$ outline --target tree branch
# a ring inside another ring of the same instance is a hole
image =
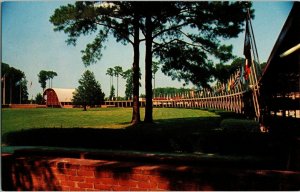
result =
[[[102,23],[98,22],[97,20],[96,22],[97,24],[103,26],[107,27],[114,30],[114,31],[118,31],[118,29],[114,26]],[[120,35],[130,43],[133,44],[133,41],[129,39],[126,35],[120,34]],[[132,37],[134,35],[130,33],[129,33]]]
[[[154,35],[153,34],[153,39],[154,39],[160,35],[166,32],[180,28],[188,24],[186,21],[185,23],[183,23],[179,25],[174,26],[161,31]]]

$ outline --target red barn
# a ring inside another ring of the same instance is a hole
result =
[[[43,96],[46,102],[47,107],[70,107],[72,106],[73,92],[76,90],[74,89],[53,88],[49,88],[44,91]]]

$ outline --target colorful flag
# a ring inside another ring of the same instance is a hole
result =
[[[238,83],[240,80],[240,76],[241,78],[240,74],[240,70],[238,69],[235,74],[235,79],[234,80],[233,87],[235,87]]]

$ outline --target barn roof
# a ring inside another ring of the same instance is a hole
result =
[[[73,93],[75,90],[76,89],[72,89],[58,88],[48,88],[48,89],[44,91],[46,91],[50,89],[54,90],[58,98],[59,102],[72,102],[73,97]]]

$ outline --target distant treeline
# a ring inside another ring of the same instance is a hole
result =
[[[172,95],[172,96],[184,93],[191,91],[191,89],[187,88],[179,88],[169,87],[166,87],[162,88],[157,88],[153,90],[154,97],[163,97],[168,95]]]
[[[5,63],[1,63],[1,88],[2,86],[1,95],[1,103],[4,104],[13,104],[28,103],[28,98],[27,83],[26,77],[24,72],[20,70],[13,67],[11,67],[7,64]]]

